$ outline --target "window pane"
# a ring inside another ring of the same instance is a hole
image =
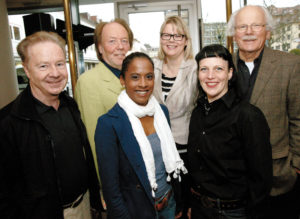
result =
[[[162,10],[161,12],[156,12],[134,13],[130,13],[129,16],[129,23],[130,27],[134,34],[134,44],[132,50],[133,51],[139,51],[147,53],[148,55],[152,57],[156,56],[158,51],[159,45],[160,36],[159,35],[160,31],[160,27],[163,22],[165,18],[165,14]],[[146,25],[148,28],[144,28]],[[142,30],[144,31],[139,31]]]
[[[13,26],[9,25],[10,29],[10,36],[12,40],[13,38],[13,34],[12,27]]]
[[[221,44],[226,47],[226,42],[227,40],[225,26],[226,28],[226,1],[212,0],[209,1],[203,0],[201,2],[202,7],[203,27],[203,47],[210,44],[215,43]],[[218,7],[215,6],[217,5]]]
[[[20,31],[19,27],[13,26],[14,34],[14,39],[16,40],[20,40],[21,39],[20,35]]]

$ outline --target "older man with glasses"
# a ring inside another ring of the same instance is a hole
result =
[[[228,35],[233,37],[239,48],[235,57],[235,61],[238,71],[238,79],[244,99],[260,108],[263,112],[268,122],[271,132],[270,140],[272,145],[273,171],[273,184],[270,196],[270,210],[268,213],[268,218],[276,218],[280,219],[285,218],[298,219],[299,214],[300,192],[300,181],[299,177],[300,161],[300,58],[291,54],[273,50],[265,46],[265,42],[270,39],[273,25],[272,17],[265,7],[258,6],[246,6],[233,14],[230,19],[228,25]]]

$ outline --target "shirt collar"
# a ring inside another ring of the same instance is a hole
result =
[[[228,90],[228,91],[224,96],[219,99],[212,102],[213,103],[208,103],[207,97],[205,93],[199,100],[199,103],[206,108],[214,108],[218,105],[222,103],[224,103],[227,108],[231,108],[233,104],[236,99],[236,93],[234,89],[232,88]]]
[[[261,62],[264,50],[265,49],[263,49],[260,54],[254,61],[254,65],[255,65]],[[242,63],[245,64],[245,60],[244,62],[241,58],[240,60],[239,52],[238,50],[237,55],[238,59],[238,63]]]
[[[120,78],[121,71],[118,69],[111,66],[102,59],[101,61],[109,70],[113,72],[114,75],[118,78]]]
[[[55,109],[51,106],[46,105],[33,96],[34,102],[37,110],[40,115],[48,111],[53,109],[53,110]],[[62,97],[61,99],[62,92],[59,96],[60,104],[59,103],[59,108],[60,108],[66,105],[66,103]]]
[[[232,104],[233,104],[236,98],[236,94],[234,89],[232,88],[228,90],[228,91],[221,99],[227,107],[227,108],[231,108]]]

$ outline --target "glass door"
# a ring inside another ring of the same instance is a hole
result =
[[[118,9],[120,17],[126,20],[130,26],[134,34],[134,42],[133,51],[140,51],[144,52],[148,54],[152,57],[156,57],[159,46],[159,34],[161,25],[164,21],[165,17],[173,15],[180,15],[185,21],[189,28],[190,33],[192,37],[192,41],[194,56],[199,50],[199,32],[197,14],[197,0],[189,0],[187,1],[178,1],[156,2],[147,2],[147,1],[140,3],[134,2],[118,3]]]

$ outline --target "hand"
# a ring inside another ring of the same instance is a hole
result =
[[[175,219],[177,219],[181,217],[182,215],[182,211],[180,211],[175,217]]]
[[[191,219],[191,208],[189,208],[187,212],[187,215],[188,219]]]
[[[300,169],[296,168],[294,168],[297,174],[300,174]]]

